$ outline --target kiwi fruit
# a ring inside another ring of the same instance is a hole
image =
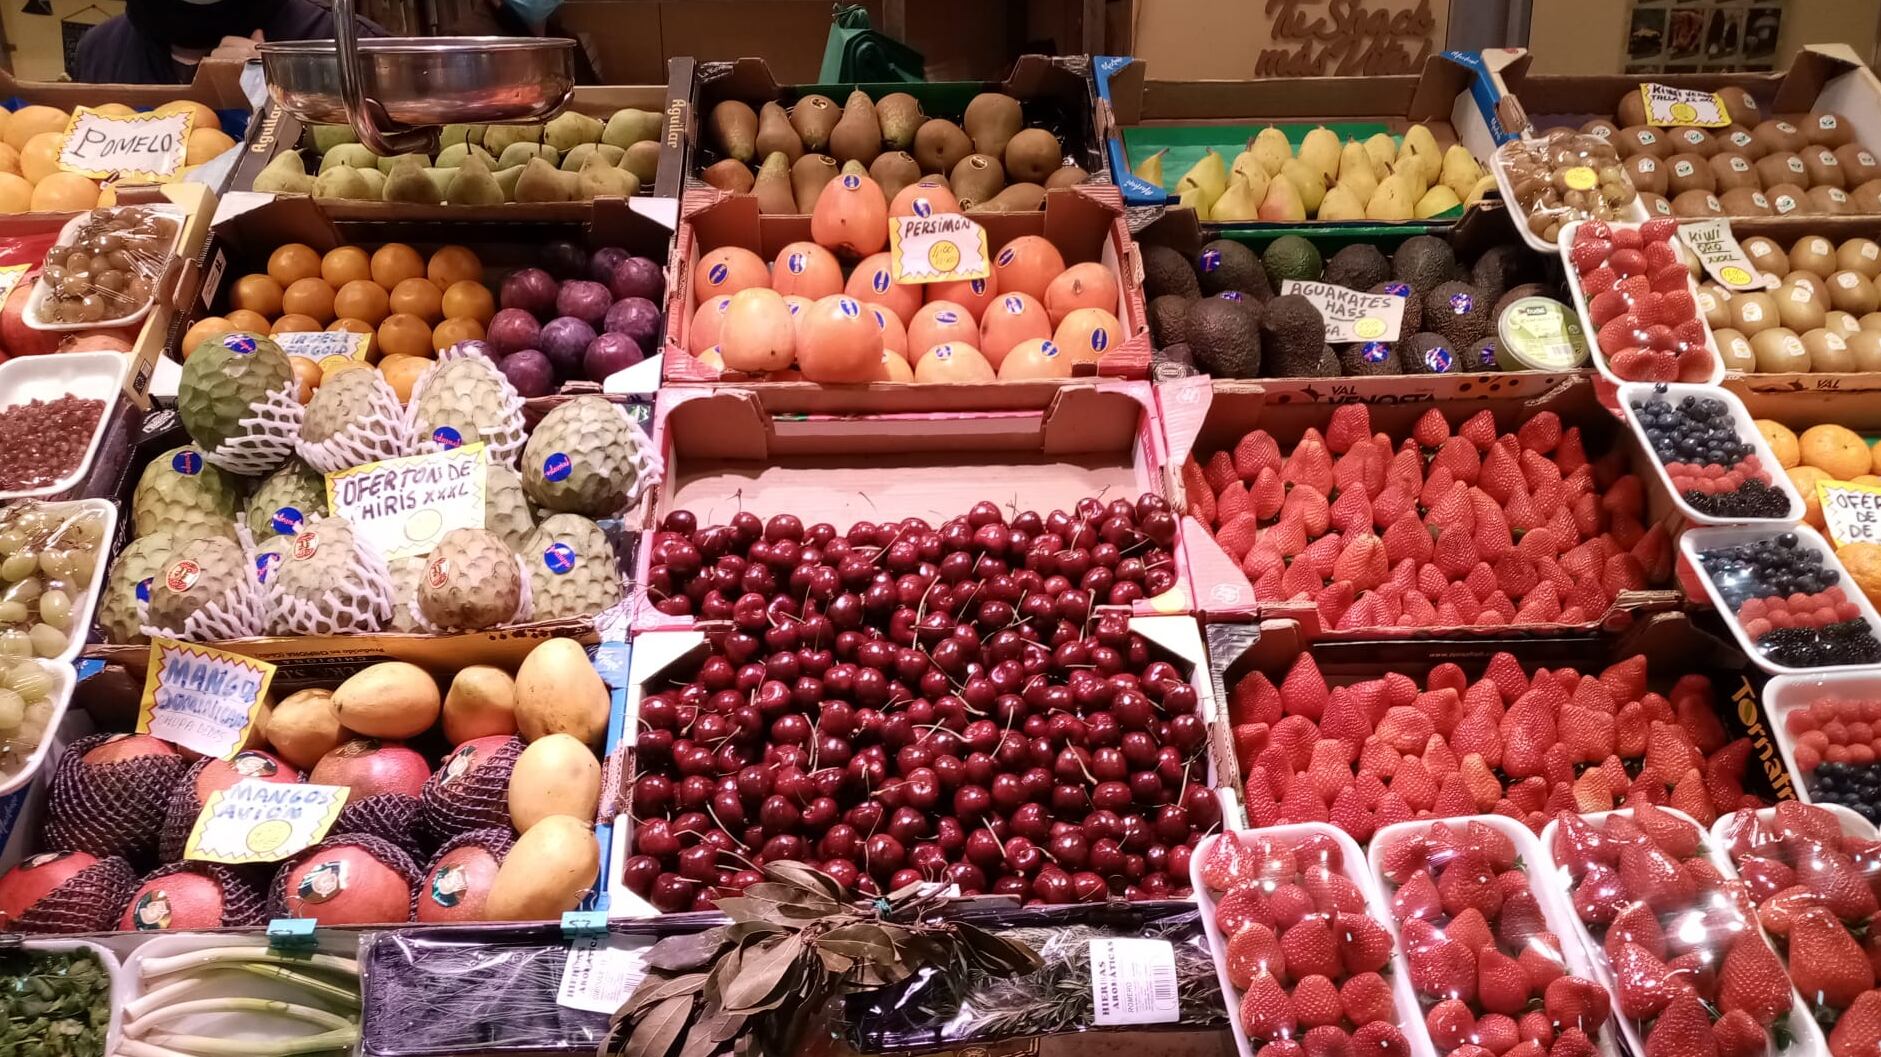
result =
[[[1850,193],[1850,210],[1858,213],[1881,213],[1881,177],[1863,182]]]
[[[1762,156],[1765,150],[1755,139],[1749,129],[1739,124],[1734,124],[1719,132],[1714,138],[1719,146],[1719,150],[1738,153],[1752,160]]]
[[[1796,334],[1788,328],[1779,326],[1766,329],[1749,337],[1758,373],[1804,373],[1810,370],[1809,352]]]
[[[1809,212],[1806,193],[1802,187],[1793,183],[1781,183],[1765,187],[1765,193],[1777,217]]]
[[[1749,340],[1742,334],[1730,328],[1714,329],[1713,336],[1718,347],[1722,361],[1727,370],[1747,372],[1756,370],[1756,360]]]
[[[1705,158],[1695,153],[1674,154],[1665,163],[1668,193],[1675,198],[1688,191],[1697,190],[1713,192],[1717,190],[1715,177]]]
[[[1824,324],[1825,329],[1844,338],[1860,331],[1861,327],[1856,317],[1848,312],[1837,310],[1833,310],[1825,313]]]
[[[1677,217],[1699,217],[1723,215],[1723,205],[1712,192],[1700,188],[1685,191],[1676,195],[1671,202],[1673,215]]]
[[[1620,128],[1612,121],[1602,118],[1596,118],[1587,122],[1580,128],[1581,132],[1597,136],[1610,143],[1614,142]]]
[[[1842,215],[1853,211],[1850,196],[1841,188],[1830,186],[1816,186],[1808,189],[1807,194],[1811,212],[1824,215]]]
[[[1764,236],[1753,236],[1742,241],[1740,245],[1748,259],[1760,272],[1782,276],[1792,270],[1788,254],[1773,240]]]
[[[1825,281],[1815,273],[1803,271],[1793,271],[1782,277],[1781,285],[1807,288],[1810,298],[1818,305],[1827,305],[1829,301],[1829,289]]]
[[[1666,193],[1668,184],[1668,173],[1665,165],[1651,154],[1639,153],[1625,159],[1622,163],[1622,167],[1638,192],[1662,195]]]
[[[1728,327],[1733,324],[1729,305],[1734,295],[1727,288],[1711,283],[1700,283],[1697,289],[1695,301],[1699,313],[1705,318],[1707,325],[1715,329]]]
[[[1647,212],[1649,217],[1672,217],[1673,213],[1669,202],[1663,195],[1647,192],[1639,192],[1638,199]],[[1876,189],[1881,193],[1881,185]]]
[[[1623,126],[1631,126],[1644,125],[1646,118],[1646,111],[1643,97],[1640,91],[1633,89],[1620,96],[1615,108],[1616,121]]]
[[[1808,186],[1808,170],[1799,154],[1787,151],[1774,151],[1755,161],[1754,169],[1763,186],[1767,188],[1780,184],[1791,183],[1801,186]]]
[[[1762,185],[1751,161],[1741,153],[1722,151],[1711,156],[1708,160],[1717,191],[1722,192],[1737,188],[1760,189]]]
[[[1731,116],[1734,125],[1753,125],[1762,120],[1763,112],[1761,105],[1745,89],[1735,86],[1726,86],[1715,93],[1724,105],[1727,114]]]
[[[1669,157],[1674,152],[1672,143],[1663,134],[1662,130],[1639,124],[1632,124],[1620,130],[1613,143],[1622,159],[1644,152],[1661,159]]]
[[[1808,145],[1808,141],[1799,128],[1790,122],[1779,119],[1771,119],[1759,123],[1752,131],[1752,135],[1763,140],[1770,152],[1782,152],[1795,153]]]
[[[1861,331],[1844,339],[1854,361],[1853,370],[1864,372],[1881,371],[1881,329],[1872,329],[1864,327]]]
[[[1870,180],[1881,178],[1881,160],[1858,143],[1849,143],[1833,149],[1833,154],[1841,166],[1845,179],[1844,187],[1848,189],[1856,188]]]
[[[1786,279],[1785,284],[1779,287],[1773,295],[1781,325],[1799,333],[1822,327],[1827,306],[1826,298],[1814,285],[1804,282],[1792,282]]]
[[[1836,259],[1836,245],[1829,239],[1819,235],[1807,235],[1797,240],[1788,251],[1789,268],[1784,274],[1795,271],[1808,272],[1820,276],[1830,274],[1837,270]]]
[[[1841,336],[1821,327],[1801,333],[1800,339],[1810,358],[1810,370],[1816,372],[1845,372],[1853,369],[1854,356]]]
[[[1835,148],[1850,144],[1853,140],[1853,133],[1845,117],[1832,112],[1818,112],[1810,114],[1802,124],[1802,132],[1810,143]]]
[[[1869,277],[1858,271],[1845,270],[1836,272],[1827,278],[1828,299],[1835,309],[1858,316],[1881,309],[1881,294]]]
[[[1841,189],[1846,187],[1846,174],[1833,150],[1824,145],[1813,145],[1800,153],[1811,186],[1827,186]]]
[[[1863,330],[1871,330],[1881,334],[1881,312],[1866,314],[1858,320]]]
[[[1694,127],[1679,127],[1671,130],[1668,134],[1678,152],[1694,153],[1707,159],[1721,149],[1713,136],[1705,129]]]
[[[1761,291],[1739,292],[1730,299],[1728,305],[1729,317],[1728,324],[1730,328],[1752,337],[1765,330],[1780,325],[1776,301],[1770,293]]]
[[[1861,237],[1846,239],[1835,251],[1835,265],[1838,270],[1852,270],[1872,280],[1881,273],[1881,244],[1872,239]]]
[[[1725,213],[1731,216],[1774,216],[1774,211],[1768,199],[1761,190],[1747,187],[1736,187],[1723,191],[1718,197]]]

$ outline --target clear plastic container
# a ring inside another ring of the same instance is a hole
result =
[[[1795,533],[1799,547],[1809,548],[1821,555],[1823,566],[1842,572],[1837,586],[1842,586],[1845,600],[1854,605],[1870,636],[1881,643],[1881,617],[1862,591],[1855,586],[1824,539],[1811,526],[1723,526],[1694,529],[1682,534],[1678,545],[1742,649],[1760,667],[1774,674],[1808,674],[1842,671],[1873,671],[1875,663],[1860,663],[1797,667],[1771,660],[1746,630],[1736,610],[1726,603],[1724,593],[1704,569],[1700,556],[1704,552],[1775,538],[1783,532]]]
[[[20,662],[36,664],[51,674],[54,680],[54,688],[49,697],[52,707],[44,730],[32,750],[18,770],[0,776],[0,795],[9,794],[28,785],[45,764],[70,704],[76,681],[75,671],[70,663],[58,661],[32,660]]]
[[[1622,377],[1614,372],[1598,342],[1599,328],[1593,324],[1587,301],[1580,284],[1578,272],[1571,259],[1571,249],[1574,237],[1580,226],[1579,221],[1563,226],[1556,245],[1544,248],[1558,252],[1563,264],[1565,285],[1569,288],[1587,340],[1591,357],[1601,376],[1617,386],[1635,380]],[[1725,377],[1725,368],[1715,337],[1701,313],[1696,317],[1703,329],[1712,364],[1711,372],[1706,378],[1690,380],[1685,384],[1706,384],[1717,386]],[[1687,271],[1687,285],[1696,302],[1697,286]],[[1610,223],[1610,227],[1639,227],[1637,223]],[[1642,215],[1640,222],[1648,219]]]
[[[117,352],[99,351],[20,357],[0,363],[0,416],[11,408],[37,400],[49,402],[65,395],[102,401],[104,405],[79,465],[49,484],[27,489],[0,491],[0,500],[52,496],[68,491],[89,476],[103,438],[111,423],[130,363],[130,357]]]
[[[185,215],[181,207],[162,205],[105,207],[74,216],[63,226],[32,291],[22,319],[30,328],[46,331],[76,331],[123,327],[138,323],[151,312],[183,231]],[[95,319],[61,321],[55,318],[58,301],[54,283],[75,251],[86,258],[85,272],[70,275],[74,295],[93,299],[102,315]],[[129,225],[142,223],[143,227],[131,229]]]
[[[1765,685],[1762,697],[1763,708],[1786,769],[1793,777],[1797,800],[1815,804],[1814,780],[1798,766],[1795,753],[1797,738],[1789,729],[1787,719],[1790,713],[1807,708],[1820,698],[1860,700],[1881,700],[1881,672],[1856,670],[1836,672],[1780,675],[1773,678]],[[1825,803],[1829,808],[1841,806]]]
[[[107,499],[90,499],[63,503],[42,504],[53,516],[69,519],[85,513],[95,517],[101,526],[102,534],[94,550],[96,559],[91,575],[73,586],[80,590],[72,597],[65,650],[46,659],[72,663],[83,650],[106,577],[119,516],[115,504]],[[21,503],[0,507],[0,531],[5,531],[9,517],[22,509]],[[7,581],[0,580],[0,591],[4,590]],[[7,625],[0,624],[0,631],[6,630]]]
[[[1653,467],[1681,515],[1696,525],[1760,524],[1791,523],[1801,519],[1805,510],[1804,502],[1739,397],[1715,384],[1628,382],[1618,386],[1618,399],[1622,413],[1644,450],[1650,454]],[[1673,484],[1665,465],[1651,444],[1633,406],[1635,400],[1648,400],[1657,395],[1676,405],[1686,396],[1717,399],[1727,407],[1739,440],[1749,443],[1770,485],[1788,498],[1790,505],[1785,516],[1773,518],[1727,517],[1703,513],[1692,506]]]
[[[1517,196],[1516,175],[1512,170],[1520,164],[1515,155],[1535,152],[1546,137],[1526,136],[1501,145],[1492,154],[1491,165],[1501,197],[1509,211],[1514,225],[1531,248],[1543,253],[1553,252],[1557,244],[1531,228],[1529,220],[1537,211],[1521,201]],[[1609,221],[1642,222],[1650,218],[1650,214],[1629,181],[1625,180],[1627,188],[1633,191],[1630,202],[1616,209]],[[1583,212],[1562,213],[1577,219],[1592,219]],[[1591,134],[1572,133],[1594,139]],[[1592,331],[1588,335],[1591,342]]]

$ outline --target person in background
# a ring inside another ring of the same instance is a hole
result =
[[[577,83],[588,84],[602,83],[590,56],[575,34],[563,30],[554,12],[561,6],[561,0],[485,0],[480,4],[466,5],[463,15],[443,30],[449,35],[484,36],[540,36],[576,39],[575,58]]]
[[[206,59],[245,61],[256,57],[255,45],[261,42],[333,38],[335,30],[335,12],[322,0],[127,0],[125,13],[95,25],[79,40],[76,69],[70,71],[74,80],[93,83],[189,84],[199,63]],[[384,31],[369,19],[357,18],[360,37],[384,36]]]

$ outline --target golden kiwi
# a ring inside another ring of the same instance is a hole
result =
[[[1708,160],[1708,165],[1712,172],[1716,188],[1720,192],[1736,188],[1761,189],[1761,180],[1749,159],[1740,153],[1724,151],[1712,155]]]
[[[1763,236],[1753,236],[1743,240],[1740,245],[1751,262],[1760,272],[1781,275],[1788,273],[1791,269],[1788,256],[1782,248],[1770,238]]]
[[[1721,203],[1712,192],[1701,189],[1692,189],[1676,195],[1672,200],[1673,215],[1679,217],[1698,217],[1723,215],[1723,208]]]
[[[1826,308],[1825,300],[1811,284],[1802,282],[1792,284],[1786,281],[1773,295],[1780,321],[1783,326],[1799,333],[1822,327]]]
[[[1619,131],[1619,126],[1609,120],[1602,118],[1596,118],[1587,122],[1580,128],[1580,132],[1598,136],[1612,144]]]
[[[1851,212],[1850,198],[1845,191],[1840,188],[1829,186],[1816,186],[1808,189],[1809,212],[1825,215],[1839,215]]]
[[[1734,124],[1720,132],[1714,137],[1719,146],[1720,151],[1727,151],[1739,153],[1752,160],[1762,156],[1765,150],[1754,138],[1748,128],[1738,124]]]
[[[1778,217],[1809,211],[1806,193],[1802,187],[1793,183],[1781,183],[1765,187],[1765,193]]]
[[[1824,323],[1825,329],[1846,339],[1850,335],[1860,331],[1860,325],[1856,317],[1845,311],[1833,310],[1825,314]]]
[[[1641,204],[1647,211],[1649,217],[1669,217],[1673,215],[1670,204],[1663,195],[1647,192],[1640,192],[1637,197]]]
[[[1627,92],[1620,97],[1615,108],[1616,120],[1622,126],[1644,125],[1646,118],[1645,106],[1641,91],[1635,89]]]
[[[1840,189],[1846,187],[1846,176],[1833,149],[1822,145],[1814,145],[1799,153],[1811,186],[1828,186]]]
[[[1881,329],[1872,329],[1864,327],[1861,331],[1845,338],[1854,362],[1853,370],[1865,372],[1881,371]]]
[[[1778,326],[1780,322],[1775,299],[1770,293],[1761,291],[1739,292],[1728,301],[1729,327],[1752,337],[1767,329]]]
[[[1810,357],[1810,370],[1814,372],[1837,373],[1853,370],[1854,357],[1843,338],[1825,328],[1818,328],[1804,333],[1799,337]]]
[[[1768,199],[1761,190],[1748,187],[1735,187],[1722,192],[1718,197],[1725,214],[1732,216],[1774,216],[1774,211]]]
[[[1668,171],[1666,166],[1653,155],[1646,153],[1638,153],[1629,157],[1621,163],[1638,192],[1664,195],[1668,187]]]
[[[1881,273],[1881,244],[1872,239],[1861,237],[1855,237],[1846,240],[1837,247],[1835,253],[1835,264],[1837,269],[1855,271],[1872,280]]]
[[[1669,136],[1678,151],[1698,154],[1707,159],[1720,149],[1712,134],[1704,129],[1695,127],[1679,127],[1671,130]]]
[[[1799,270],[1790,273],[1782,277],[1781,285],[1785,287],[1802,287],[1807,289],[1809,297],[1818,305],[1826,306],[1829,302],[1829,287],[1823,278],[1813,273]]]
[[[1881,333],[1881,312],[1867,314],[1863,316],[1858,320],[1863,330],[1871,330]]]
[[[1707,282],[1698,284],[1695,300],[1698,311],[1705,318],[1707,325],[1715,329],[1728,327],[1732,324],[1729,303],[1734,296],[1731,291],[1712,283]]]
[[[1686,191],[1697,190],[1712,192],[1717,190],[1715,176],[1703,156],[1690,152],[1676,154],[1665,161],[1668,193],[1675,198]]]
[[[1881,178],[1881,160],[1860,144],[1850,143],[1834,148],[1833,152],[1845,175],[1845,188],[1853,189],[1870,180]]]
[[[1850,211],[1860,213],[1881,213],[1881,178],[1869,180],[1857,186],[1850,194]]]
[[[1787,151],[1774,151],[1755,161],[1754,169],[1764,188],[1785,183],[1793,183],[1803,187],[1808,185],[1808,170],[1799,154]]]
[[[1763,139],[1771,152],[1798,152],[1808,144],[1808,140],[1797,126],[1785,120],[1771,119],[1759,123],[1752,131],[1753,136]]]
[[[1744,372],[1755,370],[1755,356],[1749,341],[1743,334],[1727,327],[1715,329],[1713,335],[1725,367],[1729,370]]]
[[[1808,235],[1797,240],[1788,251],[1789,270],[1808,272],[1820,276],[1826,276],[1837,270],[1837,250],[1835,244],[1828,238],[1818,235]]]
[[[1639,124],[1633,124],[1621,129],[1613,143],[1623,159],[1643,151],[1661,159],[1669,157],[1674,152],[1672,144],[1663,134],[1662,130]]]
[[[1764,330],[1749,337],[1756,363],[1756,371],[1764,373],[1805,373],[1811,368],[1808,350],[1792,330],[1779,326]]]
[[[1826,283],[1830,302],[1835,309],[1858,316],[1881,309],[1881,295],[1870,278],[1862,273],[1854,270],[1843,270],[1829,276]]]
[[[1803,133],[1810,143],[1835,148],[1851,143],[1853,139],[1853,133],[1846,119],[1840,115],[1832,112],[1811,113],[1802,126]]]
[[[1718,90],[1716,94],[1735,125],[1752,126],[1762,120],[1763,112],[1761,105],[1742,87],[1728,86]]]

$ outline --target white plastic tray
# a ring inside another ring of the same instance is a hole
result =
[[[1785,766],[1794,778],[1793,787],[1797,799],[1806,803],[1814,803],[1811,784],[1803,779],[1794,759],[1795,739],[1787,729],[1786,718],[1791,712],[1807,707],[1821,696],[1857,699],[1881,699],[1881,672],[1859,669],[1847,671],[1774,676],[1766,685],[1763,692],[1764,711]],[[1821,806],[1839,808],[1839,805],[1825,804]]]
[[[1625,382],[1618,387],[1618,400],[1623,416],[1646,452],[1660,480],[1680,514],[1695,525],[1762,524],[1790,523],[1801,520],[1805,511],[1805,504],[1737,394],[1718,386],[1686,383]],[[1773,486],[1786,496],[1790,505],[1785,516],[1778,518],[1723,517],[1706,514],[1690,506],[1674,486],[1661,459],[1653,448],[1632,406],[1633,399],[1648,399],[1658,394],[1674,405],[1687,395],[1720,400],[1727,406],[1739,439],[1749,443]],[[1655,392],[1663,385],[1664,394]]]
[[[0,500],[52,496],[71,489],[89,475],[103,437],[110,426],[130,363],[129,355],[108,351],[63,353],[13,358],[0,364],[0,412],[35,400],[50,401],[66,395],[101,400],[105,404],[79,464],[69,474],[41,487],[16,491],[0,491]]]
[[[71,246],[81,228],[92,220],[95,213],[121,208],[142,210],[167,216],[174,222],[174,233],[169,244],[163,248],[163,256],[151,281],[152,297],[135,311],[118,317],[83,323],[58,323],[42,321],[40,310],[50,291],[42,273],[36,280],[21,319],[28,327],[39,331],[68,332],[125,327],[142,321],[151,311],[158,296],[156,290],[175,259],[188,216],[181,207],[167,202],[129,207],[106,207],[77,214],[63,225],[54,243],[54,248]]]
[[[162,1032],[218,1037],[236,1041],[268,1042],[319,1033],[320,1027],[306,1022],[244,1012],[186,1014],[161,1025]],[[183,933],[150,937],[125,958],[122,974],[125,980],[118,1017],[124,1005],[152,991],[141,978],[142,966],[147,959],[168,957],[206,949],[228,947],[267,947],[268,941],[262,936],[203,933]],[[187,996],[188,1000],[236,997],[254,997],[310,1004],[299,989],[247,973],[218,973],[200,990]],[[315,944],[318,952],[352,959],[357,957],[357,934],[322,931]],[[172,981],[166,979],[155,982],[159,987]]]
[[[119,1046],[122,1024],[122,1011],[127,1000],[130,975],[116,954],[103,944],[77,939],[53,938],[27,938],[24,942],[24,949],[29,952],[65,952],[83,949],[93,953],[109,973],[111,980],[110,996],[111,1010],[106,1036],[106,1055],[115,1054]]]
[[[1382,854],[1393,840],[1427,832],[1438,822],[1457,828],[1476,821],[1510,838],[1515,845],[1520,869],[1530,875],[1530,887],[1548,928],[1559,940],[1568,973],[1598,982],[1592,957],[1585,946],[1586,936],[1566,898],[1566,890],[1555,883],[1552,875],[1536,867],[1545,862],[1536,835],[1523,824],[1503,815],[1483,815],[1466,817],[1421,819],[1393,824],[1375,833],[1368,846],[1368,865],[1385,910],[1382,921],[1393,936],[1395,951],[1403,951],[1394,914],[1389,913],[1389,897],[1384,893],[1388,882],[1382,871]],[[1601,1032],[1595,1046],[1604,1056],[1614,1057],[1618,1054],[1611,1016],[1608,1027]],[[1410,984],[1408,972],[1400,972],[1393,985],[1403,984],[1400,994],[1409,993],[1422,1022],[1424,1013]]]
[[[76,681],[75,670],[69,662],[38,659],[34,661],[53,674],[55,683],[51,698],[52,708],[44,733],[23,767],[17,772],[0,778],[0,795],[9,794],[29,784],[44,765],[54,742],[58,737],[59,728],[69,707]],[[78,641],[82,647],[85,638],[81,635]]]
[[[1766,671],[1780,675],[1838,672],[1872,672],[1876,665],[1835,665],[1812,668],[1797,668],[1771,662],[1747,635],[1736,615],[1723,601],[1722,593],[1704,570],[1699,556],[1701,552],[1774,537],[1782,532],[1795,532],[1801,545],[1815,549],[1824,556],[1824,567],[1842,570],[1841,586],[1846,597],[1856,605],[1871,634],[1881,640],[1881,616],[1836,559],[1833,551],[1812,527],[1800,524],[1792,526],[1724,526],[1693,529],[1681,535],[1679,543],[1682,552],[1740,646],[1751,660]]]
[[[1555,244],[1533,233],[1528,226],[1527,220],[1531,213],[1519,203],[1513,192],[1513,186],[1505,169],[1505,155],[1499,146],[1491,155],[1490,167],[1495,177],[1500,195],[1509,212],[1512,223],[1526,243],[1535,250],[1545,254],[1555,252],[1557,248]],[[1652,218],[1646,206],[1637,196],[1637,189],[1635,197],[1622,222],[1640,223]],[[1590,345],[1594,337],[1591,331],[1586,335]]]
[[[1601,376],[1617,386],[1631,381],[1614,373],[1598,343],[1598,327],[1593,326],[1586,299],[1580,285],[1578,272],[1571,260],[1571,248],[1574,235],[1582,222],[1576,221],[1564,226],[1559,234],[1558,244],[1551,248],[1559,254],[1563,265],[1565,279],[1586,335],[1592,360]],[[1724,364],[1713,333],[1701,314],[1697,314],[1711,358],[1712,366],[1710,375],[1702,382],[1716,387],[1725,377]],[[1695,300],[1697,293],[1696,282],[1687,271],[1687,285]],[[1641,224],[1609,222],[1611,228],[1637,228]]]
[[[1728,848],[1731,824],[1737,813],[1733,812],[1721,816],[1712,825],[1706,845],[1710,857],[1730,879],[1739,876],[1735,862],[1731,857]],[[1843,834],[1870,840],[1877,839],[1877,828],[1854,811],[1836,804],[1811,805],[1826,811],[1836,818]],[[1755,817],[1761,825],[1774,820],[1776,808],[1772,807],[1756,810]]]
[[[1400,1027],[1416,1057],[1438,1057],[1425,1029],[1424,1016],[1409,982],[1408,962],[1398,940],[1389,909],[1357,843],[1347,833],[1329,824],[1310,822],[1238,831],[1237,836],[1267,836],[1284,842],[1314,833],[1328,837],[1342,850],[1342,872],[1363,892],[1370,914],[1392,934],[1393,948],[1390,977]],[[1197,845],[1191,858],[1191,883],[1213,957],[1230,1027],[1240,1057],[1254,1057],[1255,1049],[1247,1037],[1240,1018],[1240,995],[1230,982],[1227,966],[1228,938],[1221,934],[1215,921],[1216,897],[1203,882],[1203,863],[1219,834],[1207,837]]]
[[[1792,1032],[1790,1046],[1772,1051],[1771,1057],[1817,1057],[1827,1053],[1826,1042],[1816,1027],[1807,1007],[1792,989]],[[1559,824],[1551,820],[1541,832],[1539,839],[1541,860],[1552,873],[1558,898],[1568,901],[1571,888],[1571,874],[1553,858],[1554,837]],[[1603,949],[1577,915],[1570,910],[1569,915],[1575,930],[1594,964],[1598,978],[1610,995],[1617,993],[1615,981]],[[1630,1054],[1643,1054],[1647,1052],[1636,1023],[1619,1012],[1616,1001],[1611,1018],[1619,1024]],[[1705,829],[1689,816],[1673,808],[1663,808],[1667,813],[1696,827],[1701,835],[1701,854],[1708,854],[1715,859],[1715,842],[1708,841]],[[1632,816],[1631,808],[1606,812],[1588,813],[1581,816],[1591,823],[1601,826],[1609,815]]]
[[[67,649],[50,660],[70,663],[75,661],[86,645],[86,640],[105,582],[119,517],[115,504],[106,499],[89,499],[69,502],[44,504],[54,511],[68,510],[72,512],[93,511],[102,516],[103,532],[98,547],[98,561],[82,595],[74,599]]]

